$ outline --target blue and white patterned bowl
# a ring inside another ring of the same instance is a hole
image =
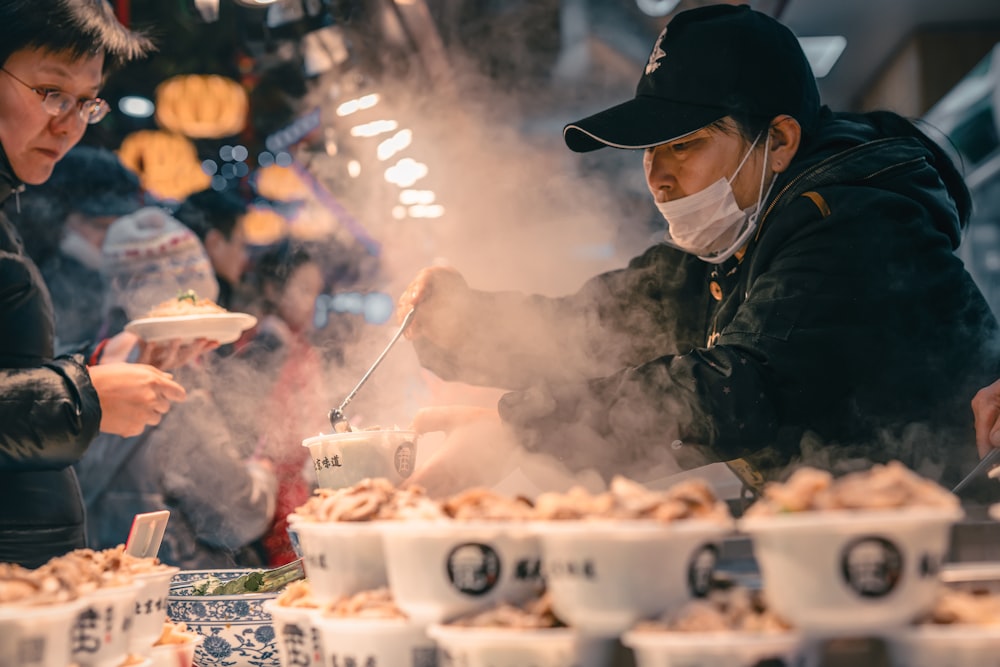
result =
[[[280,667],[275,634],[271,616],[263,607],[263,602],[276,598],[280,593],[199,596],[193,594],[193,587],[210,577],[224,582],[252,571],[248,569],[225,570],[189,570],[180,572],[173,577],[168,598],[168,616],[173,622],[185,622],[189,629],[206,638],[196,649],[195,662],[199,667]]]

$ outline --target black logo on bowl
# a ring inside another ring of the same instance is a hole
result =
[[[862,597],[883,597],[892,592],[898,584],[903,575],[903,558],[899,549],[892,542],[880,537],[863,537],[848,543],[842,552],[841,561],[842,574],[847,585]]]
[[[413,443],[409,442],[403,442],[397,449],[394,456],[394,465],[397,472],[402,478],[408,478],[413,471],[415,456],[415,447]]]
[[[711,590],[712,579],[718,560],[718,548],[712,544],[706,544],[694,552],[688,567],[688,581],[691,595],[695,598],[705,598]]]
[[[286,655],[286,663],[287,667],[310,667],[312,663],[311,656],[311,649],[309,645],[308,639],[302,629],[297,624],[285,624],[282,628],[282,636],[284,643]]]
[[[453,586],[462,593],[475,596],[484,595],[494,588],[499,581],[501,574],[501,565],[499,557],[495,550],[488,545],[476,543],[467,543],[456,546],[449,553],[446,564],[448,577]]]

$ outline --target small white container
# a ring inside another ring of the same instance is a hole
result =
[[[82,604],[81,599],[67,602],[39,605],[29,605],[8,604],[0,605],[0,656],[16,657],[15,663],[20,667],[64,667],[71,663],[71,632]],[[7,664],[5,660],[0,659],[0,663]]]
[[[996,664],[1000,650],[1000,625],[989,626],[964,624],[942,625],[928,624],[904,628],[887,636],[886,640],[889,646],[893,667],[977,667]]]
[[[386,569],[380,524],[389,523],[384,521],[352,522],[318,522],[301,520],[290,514],[289,520],[292,529],[296,532],[303,556],[306,572],[314,595],[321,604],[363,591],[387,586]]]
[[[742,519],[739,527],[752,536],[754,552],[762,574],[764,593],[770,608],[781,617],[792,620],[798,629],[816,635],[870,635],[906,625],[933,608],[940,587],[939,570],[947,554],[951,525],[963,516],[961,510],[916,507],[894,510],[804,512]]]
[[[802,641],[800,635],[790,632],[782,633],[712,632],[629,631],[622,636],[622,643],[634,651],[637,667],[751,667],[766,659],[772,658],[782,660],[780,664],[795,665],[802,651]]]
[[[504,602],[519,603],[538,595],[541,590],[540,564],[541,552],[538,538],[525,521],[408,520],[383,522],[382,531],[388,581],[396,605],[416,622],[428,625],[479,611]]]
[[[555,614],[565,623],[585,634],[597,637],[611,637],[619,635],[640,620],[653,618],[690,600],[707,594],[718,555],[717,543],[733,530],[730,522],[687,520],[665,523],[649,520],[575,520],[532,523],[540,540],[542,549],[542,570]]]
[[[323,647],[322,638],[316,622],[321,612],[315,608],[282,606],[277,600],[270,600],[264,603],[264,610],[271,614],[276,636],[280,664],[298,667],[319,667],[328,663]]]
[[[417,435],[414,431],[400,430],[364,430],[320,435],[303,440],[302,445],[308,448],[312,457],[319,487],[335,489],[349,487],[367,478],[384,478],[397,485],[408,478],[415,468],[417,451]]]
[[[437,646],[428,636],[423,626],[404,619],[348,618],[331,617],[320,614],[313,618],[326,654],[322,665],[376,665],[390,667],[437,667]]]
[[[439,667],[446,667],[550,667],[577,667],[581,662],[583,652],[576,633],[570,628],[529,629],[432,625],[427,632],[437,643],[439,651]]]
[[[136,599],[133,621],[128,648],[130,654],[146,654],[162,633],[167,616],[167,599],[172,577],[180,571],[180,567],[161,565],[149,572],[133,575],[134,581],[140,584]]]
[[[80,667],[118,667],[128,656],[137,596],[143,585],[135,581],[126,585],[102,587],[81,596],[82,604],[77,614],[72,632],[72,661]]]

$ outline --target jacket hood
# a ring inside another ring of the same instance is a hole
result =
[[[879,171],[900,163],[921,160],[924,164],[921,178],[894,180],[892,186],[897,192],[920,202],[934,213],[933,218],[940,229],[951,238],[954,247],[958,246],[972,210],[971,196],[959,171],[945,152],[910,121],[892,112],[882,111],[861,114],[832,112],[824,106],[816,134],[803,143],[790,170],[782,174],[775,186],[775,191],[781,193],[791,184],[801,182],[805,186],[802,191],[827,185],[844,184],[866,180]],[[941,197],[941,189],[947,193],[947,197]],[[791,194],[801,194],[798,187]]]

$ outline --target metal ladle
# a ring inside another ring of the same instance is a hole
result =
[[[380,364],[393,346],[402,335],[411,323],[415,310],[411,309],[406,315],[399,327],[385,348],[372,365],[362,377],[358,383],[351,391],[337,408],[331,409],[329,413],[329,419],[332,427],[336,433],[338,424],[348,422],[344,415],[344,410],[368,379],[373,372]]]

